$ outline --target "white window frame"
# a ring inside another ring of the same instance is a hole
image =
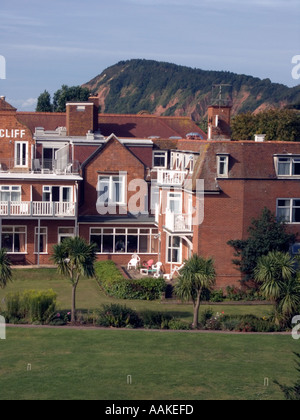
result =
[[[167,151],[161,151],[155,150],[157,151],[153,151],[152,160],[152,164],[153,168],[165,168],[166,170],[168,162],[167,161]],[[155,158],[157,157],[164,158],[164,165],[155,165]]]
[[[101,178],[108,178],[108,205],[126,205],[126,175],[124,174],[108,174],[110,175],[103,174],[99,174],[98,176],[98,180],[97,189],[98,197],[97,202],[101,205],[105,205],[106,203],[105,201],[101,201],[100,188],[101,182]],[[118,178],[122,181],[120,183],[122,188],[120,201],[115,201],[113,200],[114,190],[113,186],[115,182],[112,178]]]
[[[184,168],[187,169],[192,173],[194,169],[195,155],[190,153],[191,154],[185,154],[184,159]]]
[[[295,164],[299,164],[299,168],[300,166],[300,155],[298,156],[277,156],[276,159],[275,163],[276,171],[278,177],[300,177],[300,173],[295,175],[294,170]],[[280,162],[284,165],[288,165],[289,167],[289,172],[286,174],[280,174],[279,172]]]
[[[19,185],[1,185],[0,188],[0,192],[3,193],[8,193],[10,196],[10,200],[3,200],[6,201],[12,201],[11,198],[11,194],[14,193],[19,193],[19,200],[12,200],[15,201],[20,202],[21,200],[21,186]],[[2,200],[0,200],[0,201],[4,201]]]
[[[217,155],[217,176],[220,177],[228,177],[229,158],[229,156],[224,154],[225,155],[219,154],[221,155]],[[223,167],[223,170],[220,169]]]
[[[9,254],[27,254],[27,226],[21,225],[3,225],[1,235],[3,241],[3,236],[7,233],[11,234],[12,233],[13,237],[13,241],[12,245],[13,249],[14,250],[6,252]],[[15,234],[19,233],[21,232],[16,232],[16,229],[19,229],[23,227],[24,231],[20,233],[24,233],[25,235],[24,251],[15,251]],[[6,228],[8,228],[12,229],[12,232],[6,232],[5,231]]]
[[[182,239],[180,236],[176,235],[167,235],[166,246],[166,260],[168,264],[181,264],[182,262]],[[169,250],[172,257],[172,253],[173,249],[175,249],[179,250],[179,261],[170,261],[169,256]],[[180,241],[180,243],[179,247],[174,247],[172,243],[173,236],[174,237],[178,237]],[[169,244],[171,240],[171,247]]]
[[[171,201],[177,202],[178,200],[179,204],[179,208],[177,212],[173,212],[176,214],[182,214],[182,192],[172,191],[168,191],[167,200],[167,207],[170,211],[171,209]]]
[[[62,243],[61,242],[61,238],[64,237],[71,237],[69,238],[75,237],[75,227],[71,226],[59,226],[58,229],[58,244]],[[73,233],[60,233],[60,229],[73,229]]]
[[[97,254],[118,254],[116,255],[125,254],[133,254],[132,250],[128,252],[128,236],[137,236],[137,250],[134,252],[143,255],[157,255],[157,252],[151,252],[152,248],[153,242],[154,237],[158,235],[158,228],[137,228],[131,227],[127,228],[121,227],[114,228],[109,226],[104,227],[90,227],[89,232],[89,243],[91,243],[91,236],[97,236],[101,237],[100,250],[101,251],[97,251]],[[112,252],[108,252],[103,250],[103,236],[113,236],[113,248]],[[125,236],[125,247],[124,251],[120,251],[116,250],[116,236]],[[140,252],[140,238],[141,236],[150,238],[148,243],[149,249],[145,252]],[[110,229],[114,232],[109,235],[104,233],[104,229]],[[121,229],[125,230],[123,233],[116,232]],[[134,229],[136,230],[135,234],[129,231]],[[147,230],[149,232],[143,232],[143,230]]]
[[[59,188],[59,198],[60,198],[58,202],[62,203],[63,202],[69,202],[69,203],[73,202],[73,188],[72,186],[64,185],[44,185],[43,188],[43,201],[48,202],[52,202],[52,189],[55,187]],[[69,189],[70,193],[69,200],[67,201],[63,201],[63,189],[65,188]],[[50,197],[49,201],[45,200],[44,199],[44,194],[45,194],[48,193],[50,194]]]
[[[39,229],[36,225],[34,233],[34,254],[48,254],[48,227],[42,226],[40,228],[40,236],[45,236],[46,239],[45,240],[46,250],[44,251],[38,251],[38,247],[37,249],[38,243],[37,244],[38,238],[38,231]],[[45,233],[42,232],[44,231]]]
[[[28,167],[28,141],[16,141],[15,144],[15,160],[14,158],[15,163],[15,167]],[[25,158],[23,156],[23,151],[24,153],[23,147],[25,147]],[[24,164],[23,159],[25,159],[25,162]]]
[[[278,198],[276,201],[276,217],[284,222],[288,224],[300,224],[300,216],[298,222],[293,220],[294,218],[294,209],[300,209],[300,198]],[[288,220],[285,220],[281,218],[279,218],[279,209],[287,209],[288,211]],[[287,201],[288,205],[283,206],[279,206],[279,201]],[[295,206],[295,201],[299,201],[299,205]]]

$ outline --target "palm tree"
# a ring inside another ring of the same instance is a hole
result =
[[[11,263],[8,256],[7,252],[5,248],[1,248],[0,251],[0,286],[1,288],[5,288],[8,282],[12,280],[12,276]]]
[[[96,255],[95,244],[88,244],[80,237],[65,238],[62,243],[54,246],[52,259],[57,266],[59,273],[60,273],[69,278],[72,285],[72,299],[71,322],[76,323],[76,289],[81,276],[92,277],[94,276],[94,263],[96,259]]]
[[[206,259],[195,254],[188,260],[186,260],[184,265],[180,270],[178,279],[175,288],[175,294],[182,300],[193,300],[193,328],[198,328],[198,320],[201,297],[201,293],[203,289],[211,289],[215,282],[216,275],[212,258]]]
[[[300,309],[300,280],[299,275],[296,271],[296,259],[290,256],[290,254],[277,251],[273,251],[263,256],[258,261],[257,265],[254,271],[255,280],[260,284],[260,291],[264,297],[274,303],[275,317],[277,321],[286,324],[291,317]]]

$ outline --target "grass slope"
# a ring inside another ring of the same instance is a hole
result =
[[[170,312],[174,317],[178,317],[185,321],[192,322],[193,316],[193,310],[192,305],[185,304],[163,303],[160,300],[154,301],[124,300],[112,298],[105,295],[99,287],[95,279],[82,278],[79,283],[76,295],[76,305],[79,312],[93,311],[100,308],[102,304],[117,303],[124,305],[138,311],[150,310],[163,312],[164,311]],[[59,275],[55,269],[17,269],[13,270],[13,282],[9,283],[5,289],[0,289],[0,310],[5,308],[5,297],[8,293],[33,289],[38,290],[44,290],[53,289],[57,294],[58,310],[71,309],[71,295],[72,289],[69,281],[65,278]],[[221,304],[212,306],[215,312],[225,312],[225,314],[252,314],[263,317],[268,315],[270,311],[270,306],[264,305],[252,305],[230,306]],[[207,305],[201,305],[200,312],[207,308]]]

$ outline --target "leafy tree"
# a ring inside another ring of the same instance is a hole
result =
[[[96,259],[96,244],[87,244],[81,237],[75,237],[73,238],[65,238],[61,244],[54,245],[52,259],[57,266],[60,273],[69,278],[72,286],[72,299],[71,322],[75,324],[76,318],[76,289],[81,276],[92,277],[94,276],[94,263]]]
[[[70,87],[66,85],[62,85],[61,89],[57,90],[54,94],[53,99],[53,112],[66,112],[66,103],[70,101],[77,101],[82,102],[87,101],[90,95],[90,91],[88,88],[84,88],[80,86],[74,86]]]
[[[8,282],[12,280],[12,276],[11,263],[8,256],[7,252],[5,248],[1,248],[0,251],[0,286],[1,288],[5,288]]]
[[[38,100],[36,108],[36,112],[51,112],[53,111],[53,107],[51,103],[51,97],[48,91],[45,90],[38,98]]]
[[[233,247],[235,251],[235,256],[239,258],[232,261],[238,268],[244,276],[244,281],[254,280],[254,270],[260,256],[266,255],[271,251],[275,251],[288,252],[290,245],[294,243],[297,235],[286,233],[286,224],[282,221],[278,221],[268,208],[264,208],[259,219],[252,219],[252,223],[248,229],[248,238],[244,240],[229,240],[227,244]]]
[[[260,287],[260,291],[263,296],[274,303],[275,315],[275,320],[283,326],[287,326],[294,315],[299,312],[300,306],[300,282],[299,273],[296,272],[296,259],[290,256],[290,254],[277,251],[273,251],[265,255],[261,256],[258,261],[257,265],[254,270],[254,276]]]
[[[295,383],[294,385],[290,386],[283,385],[281,384],[276,380],[273,382],[277,385],[278,385],[283,393],[286,400],[300,400],[300,376]],[[298,357],[298,361],[296,361],[297,366],[299,366],[295,369],[299,372],[300,372],[300,353],[293,352]]]
[[[237,115],[233,118],[231,123],[232,135],[232,140],[253,140],[255,134],[266,134],[266,140],[291,141],[300,141],[300,116],[299,112],[293,109],[273,109],[261,112],[254,115],[250,112]]]
[[[175,287],[175,294],[181,299],[186,301],[191,299],[193,302],[193,328],[198,328],[198,323],[199,311],[202,291],[206,289],[210,290],[215,283],[215,279],[216,275],[212,258],[206,259],[194,253],[190,260],[186,260],[184,265],[181,269]]]

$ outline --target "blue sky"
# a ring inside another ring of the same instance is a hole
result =
[[[52,94],[64,84],[71,86],[83,84],[102,72],[105,68],[123,60],[134,58],[154,59],[206,70],[225,70],[254,76],[295,87],[300,81],[292,79],[292,58],[300,53],[300,0],[53,0],[49,1],[33,0],[1,0],[0,25],[0,55],[6,60],[6,79],[0,79],[0,95],[6,95],[7,101],[22,111],[35,110],[37,96],[46,89]]]

